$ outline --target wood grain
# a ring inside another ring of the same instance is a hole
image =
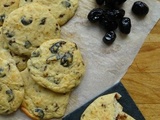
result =
[[[146,39],[138,54],[132,64],[129,68],[127,72],[122,79],[122,82],[135,102],[144,116],[146,120],[160,120],[160,73],[160,20],[159,20]]]

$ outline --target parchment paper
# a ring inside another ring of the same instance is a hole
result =
[[[75,16],[65,25],[62,28],[62,38],[70,40],[76,42],[78,46],[82,52],[86,66],[86,73],[81,83],[72,93],[69,104],[67,109],[66,114],[68,114],[76,109],[88,101],[101,93],[115,84],[120,81],[120,80],[126,72],[128,68],[131,64],[143,43],[146,37],[154,26],[160,17],[160,3],[156,0],[142,0],[149,6],[150,10],[147,16],[143,18],[139,18],[133,15],[131,11],[131,7],[136,0],[128,0],[122,7],[126,12],[126,17],[130,17],[132,22],[132,27],[130,35],[124,35],[119,32],[119,30],[116,30],[117,38],[114,43],[110,46],[105,45],[102,41],[102,38],[106,32],[97,25],[92,24],[87,20],[87,16],[90,10],[96,7],[95,0],[80,0],[78,9]],[[0,120],[30,120],[28,117],[19,111],[12,115],[5,117],[0,116]]]

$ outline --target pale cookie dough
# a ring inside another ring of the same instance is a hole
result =
[[[0,27],[0,49],[8,48],[7,41],[8,40],[5,40],[2,34],[2,27]]]
[[[21,56],[17,55],[12,52],[10,52],[11,55],[13,60],[14,60],[19,71],[23,71],[27,66],[27,62],[29,58],[26,56]]]
[[[22,111],[24,112],[30,117],[35,120],[39,120],[46,119],[48,120],[54,118],[59,118],[63,116],[67,107],[69,100],[70,93],[63,94],[55,93],[39,85],[34,81],[33,80],[30,76],[27,70],[27,69],[22,72],[21,73],[24,81],[25,91],[25,96],[23,102],[21,106]]]
[[[61,37],[60,36],[60,28],[55,18],[50,14],[49,9],[46,9],[48,8],[37,3],[31,3],[33,4],[26,5],[22,7],[15,10],[10,14],[8,16],[5,20],[2,28],[2,32],[5,39],[9,41],[7,41],[8,43],[9,49],[16,54],[21,55],[25,55],[30,56],[31,52],[37,48],[44,42],[50,39],[57,38]]]
[[[8,15],[9,14],[14,10],[18,8],[19,6],[19,0],[0,0],[0,26],[2,26],[5,19]]]
[[[80,51],[75,43],[61,39],[55,39],[43,43],[40,47],[33,52],[32,51],[31,57],[28,61],[27,64],[29,71],[31,75],[34,80],[35,81],[42,86],[47,88],[55,92],[64,93],[71,91],[71,90],[79,84],[83,75],[85,71],[85,67]]]
[[[14,112],[19,108],[22,102],[24,95],[24,86],[22,78],[19,71],[18,70],[15,65],[14,61],[10,60],[5,60],[1,58],[0,59],[0,114],[4,115],[13,113]]]
[[[40,3],[49,7],[51,11],[50,11],[52,15],[56,18],[60,26],[62,26],[63,25],[73,17],[78,7],[78,4],[79,0],[20,0],[20,6],[22,6],[29,3],[35,2]]]
[[[127,114],[123,112],[123,108],[117,101],[117,99],[120,99],[121,95],[117,93],[112,93],[110,94],[98,97],[96,100],[91,103],[83,113],[81,116],[81,120],[134,120],[134,118],[133,118]]]

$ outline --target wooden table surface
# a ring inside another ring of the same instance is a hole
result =
[[[152,30],[150,34],[149,34],[139,52],[131,66],[129,68],[127,72],[122,79],[122,82],[135,102],[138,107],[144,116],[146,120],[160,120],[160,19],[158,22]]]

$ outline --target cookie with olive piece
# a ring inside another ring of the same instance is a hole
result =
[[[0,0],[0,26],[2,26],[5,19],[10,13],[19,7],[19,0]]]
[[[43,87],[38,84],[31,78],[30,74],[29,74],[27,69],[25,69],[25,70],[21,72],[22,78],[23,76],[24,84],[25,94],[21,107],[22,111],[26,114],[33,119],[38,120],[46,119],[59,118],[63,116],[67,107],[69,100],[70,93],[62,94],[56,93],[50,90]]]
[[[55,18],[50,14],[50,10],[45,6],[41,5],[37,3],[32,3],[28,5],[26,5],[15,10],[10,14],[9,14],[4,23],[2,29],[2,33],[4,37],[8,44],[9,49],[14,53],[18,55],[23,55],[30,56],[31,52],[41,45],[41,43],[42,43],[50,39],[59,38],[60,36],[60,28]]]
[[[51,14],[55,17],[58,22],[58,23],[61,27],[63,25],[73,17],[78,7],[78,4],[79,0],[33,0],[35,1],[29,0],[20,0],[20,6],[21,6],[32,3],[39,3],[47,6],[50,10]]]
[[[9,59],[10,60],[5,60],[1,58],[0,59],[0,99],[1,97],[0,104],[0,114],[5,115],[10,114],[16,111],[20,106],[22,102],[24,95],[24,86],[22,78],[20,74],[20,73],[16,67],[15,62],[13,60]]]
[[[74,87],[78,86],[85,71],[85,67],[81,53],[76,44],[76,43],[62,39],[55,39],[44,42],[39,48],[32,52],[31,57],[28,61],[27,64],[29,71],[30,74],[34,81],[35,81],[42,86],[47,88],[55,92],[61,93],[65,93],[71,91]]]

